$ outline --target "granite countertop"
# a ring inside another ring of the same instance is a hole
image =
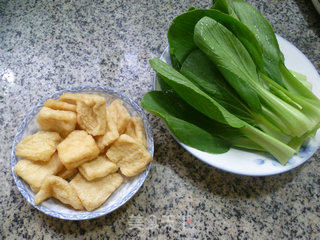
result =
[[[255,178],[235,175],[218,170],[196,159],[175,142],[160,119],[147,114],[153,128],[155,144],[155,161],[145,183],[134,197],[121,208],[106,216],[86,221],[63,221],[45,215],[28,204],[19,192],[13,181],[10,166],[10,154],[12,142],[18,126],[24,115],[35,103],[58,90],[76,85],[91,84],[99,84],[118,89],[139,103],[144,93],[152,88],[153,72],[148,63],[148,59],[160,55],[167,45],[166,33],[172,18],[192,6],[208,8],[212,1],[182,1],[156,0],[150,1],[134,0],[82,1],[0,0],[0,170],[0,239],[169,239],[314,239],[320,239],[320,170],[319,151],[307,162],[293,171],[276,176]],[[320,71],[320,19],[309,0],[250,0],[270,21],[276,32],[296,45]]]

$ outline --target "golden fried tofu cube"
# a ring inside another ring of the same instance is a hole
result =
[[[68,135],[57,147],[59,157],[64,166],[68,169],[72,169],[77,167],[86,162],[92,160],[97,157],[100,151],[95,142],[92,136],[87,133],[86,131],[82,130],[75,130]]]
[[[76,175],[78,173],[78,169],[77,168],[71,169],[69,170],[64,167],[63,168],[60,172],[58,172],[57,176],[62,178],[65,179],[69,179]]]
[[[23,139],[16,147],[16,155],[25,158],[29,160],[38,161],[49,161],[52,155],[53,155],[56,150],[57,146],[62,139],[58,133],[54,132],[41,131],[34,134]]]
[[[117,125],[117,128],[120,135],[125,132],[127,124],[128,124],[130,119],[130,115],[127,110],[123,105],[122,101],[118,99],[116,100],[114,100],[107,109],[107,114],[111,115],[114,121]]]
[[[35,192],[38,192],[40,188],[42,182],[45,178],[46,176],[55,174],[63,169],[63,165],[59,159],[57,153],[55,153],[48,162],[36,162],[24,159],[21,160],[15,165],[14,170],[17,175],[23,179],[26,183],[30,185],[31,189]]]
[[[104,135],[106,131],[106,102],[105,98],[95,95],[91,95],[93,96],[92,101],[83,101],[81,100],[77,101],[77,120],[80,127],[80,128],[85,130],[90,134],[94,136],[100,135]]]
[[[61,101],[67,102],[72,104],[76,104],[77,120],[79,125],[81,129],[86,130],[90,135],[96,136],[105,134],[106,130],[106,99],[103,97],[96,94],[92,94],[70,93],[64,93],[60,98]]]
[[[81,96],[81,94],[79,93],[70,93],[66,92],[68,93],[64,93],[60,96],[59,100],[65,102],[69,103],[70,104],[76,105],[77,99],[78,101]]]
[[[118,164],[119,167],[122,174],[128,177],[134,176],[140,173],[145,170],[148,165],[152,160],[152,156],[151,155],[142,144],[138,143],[131,137],[125,134],[123,134],[113,143],[106,153],[106,156],[112,161]]]
[[[55,110],[52,109],[47,107],[43,107],[40,111],[37,117],[37,120],[39,125],[42,130],[59,132],[58,133],[63,137],[65,137],[76,128],[77,118],[76,113],[75,113],[71,111]]]
[[[41,186],[40,190],[36,195],[34,199],[34,203],[37,205],[41,203],[47,199],[51,197],[53,197],[59,200],[63,203],[69,205],[70,205],[75,209],[79,209],[77,210],[83,209],[82,203],[81,202],[78,197],[76,192],[73,188],[67,181],[62,178],[56,176],[50,175],[45,178]]]
[[[131,177],[137,175],[145,170],[150,162],[152,161],[152,157],[150,153],[144,148],[144,150],[140,151],[137,150],[134,154],[130,155],[129,155],[119,162],[120,169],[122,174],[128,177]]]
[[[129,154],[130,154],[136,150],[136,142],[134,139],[127,135],[123,134],[117,139],[107,151],[106,154],[107,158],[113,162],[118,164],[118,162],[122,160],[124,158]]]
[[[123,181],[123,177],[118,173],[114,173],[102,178],[96,179],[92,181],[87,181],[82,175],[78,173],[70,182],[70,184],[76,191],[83,205],[87,211],[92,211],[102,205],[117,188],[121,185]]]
[[[129,135],[131,137],[147,148],[147,142],[144,125],[142,119],[138,117],[132,117],[129,122],[126,129],[125,134]]]
[[[94,179],[104,177],[112,173],[113,173],[117,172],[118,168],[117,164],[108,160],[105,156],[98,156],[97,158],[89,162],[87,162],[78,167],[80,173],[89,181],[94,180]]]
[[[95,138],[100,151],[102,151],[108,146],[116,140],[119,136],[118,130],[117,129],[117,125],[115,121],[114,123],[113,116],[112,118],[111,114],[107,114],[106,119],[107,119],[106,126],[106,132],[104,135],[100,136],[98,136]]]
[[[61,101],[53,99],[47,99],[49,100],[45,101],[44,106],[50,108],[54,110],[60,110],[76,112],[76,105]]]

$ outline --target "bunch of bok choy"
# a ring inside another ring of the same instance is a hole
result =
[[[150,60],[151,65],[158,75],[161,91],[152,91],[144,95],[141,105],[148,111],[164,120],[174,135],[182,142],[197,149],[211,153],[224,153],[232,146],[267,152],[271,154],[283,165],[298,151],[306,138],[314,135],[320,124],[320,101],[311,91],[311,87],[303,75],[294,72],[287,69],[274,32],[271,26],[259,11],[243,0],[215,0],[211,9],[200,9],[192,8],[174,19],[168,31],[168,41],[172,67],[157,58]]]

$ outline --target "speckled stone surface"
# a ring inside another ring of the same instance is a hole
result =
[[[10,162],[11,144],[17,128],[24,115],[35,103],[49,94],[69,86],[85,84],[100,84],[120,90],[139,103],[143,94],[152,88],[153,72],[148,63],[148,59],[160,55],[167,45],[166,32],[173,17],[193,6],[200,7],[208,7],[211,1],[162,1],[122,0],[99,1],[26,1],[22,0],[10,1],[0,0],[0,170],[0,239],[187,239],[320,239],[320,169],[319,152],[302,166],[288,173],[270,177],[255,178],[239,176],[220,171],[197,160],[176,143],[167,130],[161,120],[149,114],[148,117],[153,128],[155,143],[155,162],[145,183],[135,196],[124,206],[111,214],[94,220],[75,222],[58,220],[45,215],[34,209],[24,199],[15,186],[11,175]],[[313,63],[320,71],[320,19],[309,0],[250,0],[269,19],[276,32],[295,44]]]

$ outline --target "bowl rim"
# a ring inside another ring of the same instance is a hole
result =
[[[28,188],[28,184],[24,182],[25,181],[15,174],[14,167],[19,158],[15,154],[16,146],[21,139],[26,128],[30,122],[34,119],[35,115],[43,105],[45,101],[51,98],[56,98],[67,92],[73,92],[98,91],[115,96],[134,108],[135,111],[140,113],[144,124],[148,142],[148,150],[153,157],[154,153],[154,143],[152,130],[148,120],[144,111],[138,104],[118,90],[99,85],[82,85],[63,89],[56,92],[49,96],[44,98],[36,103],[25,115],[20,123],[16,134],[15,134],[11,150],[11,154],[10,163],[12,175],[16,185],[19,191],[26,200],[30,204],[37,209],[42,212],[53,217],[65,220],[87,220],[103,216],[112,212],[124,205],[127,201],[133,197],[141,187],[149,173],[152,165],[151,161],[145,171],[138,176],[138,181],[132,190],[119,202],[113,204],[103,211],[99,210],[101,207],[91,212],[85,211],[81,211],[77,214],[61,213],[40,204],[36,206],[33,202],[33,198],[30,194]]]

